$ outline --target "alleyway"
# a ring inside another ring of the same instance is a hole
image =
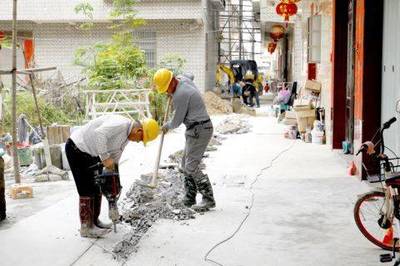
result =
[[[333,265],[378,265],[378,255],[383,252],[364,239],[355,226],[352,216],[352,208],[358,194],[368,190],[367,186],[356,179],[345,175],[345,161],[327,147],[308,144],[298,141],[287,140],[282,137],[283,127],[276,124],[275,119],[261,116],[249,119],[253,126],[252,133],[229,136],[207,160],[207,171],[215,186],[217,208],[211,212],[198,216],[194,220],[173,222],[164,220],[156,223],[142,240],[138,251],[129,258],[125,265],[214,265],[204,261],[204,256],[209,252],[208,259],[224,265]],[[75,191],[71,190],[66,198],[27,218],[22,218],[10,227],[0,227],[0,235],[2,246],[0,250],[1,265],[72,265],[118,265],[105,250],[109,250],[127,229],[123,229],[116,235],[112,234],[105,239],[98,240],[95,244],[78,236],[78,222]],[[125,189],[137,174],[152,169],[156,146],[154,144],[142,151],[147,162],[131,159],[124,163],[121,170]],[[167,135],[165,154],[179,149],[183,146],[182,131]],[[139,146],[132,145],[124,156],[132,155]],[[238,232],[231,239],[227,240],[234,232]]]

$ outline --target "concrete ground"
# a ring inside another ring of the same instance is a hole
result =
[[[127,261],[116,262],[108,252],[129,228],[120,225],[118,234],[110,234],[107,238],[96,241],[79,238],[78,230],[77,198],[72,181],[57,184],[53,192],[49,184],[45,189],[37,188],[41,196],[34,203],[31,211],[15,201],[9,200],[11,220],[0,225],[0,265],[136,265],[140,266],[165,265],[228,265],[232,266],[319,265],[379,265],[378,256],[382,251],[370,244],[357,229],[353,220],[353,207],[358,195],[368,190],[368,186],[346,175],[346,161],[327,147],[283,139],[283,126],[277,125],[274,118],[260,116],[248,118],[253,127],[251,134],[230,135],[206,161],[208,173],[213,183],[217,206],[215,210],[188,221],[159,220],[142,240],[138,252],[133,254]],[[123,186],[127,189],[130,183],[142,173],[151,172],[156,154],[157,142],[145,148],[135,144],[129,145],[124,155],[121,171]],[[167,135],[164,156],[182,148],[184,140],[182,129]],[[43,196],[43,191],[49,193],[49,197]],[[222,117],[215,117],[215,124]],[[105,203],[102,215],[106,215]],[[29,215],[17,215],[20,211]]]

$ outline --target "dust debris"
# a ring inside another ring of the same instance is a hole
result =
[[[124,235],[123,239],[114,245],[113,250],[114,257],[117,259],[125,259],[132,253],[137,251],[139,247],[139,243],[141,239],[158,219],[167,219],[179,221],[181,225],[190,225],[184,221],[195,218],[196,212],[190,208],[185,207],[182,202],[185,194],[184,185],[184,175],[179,167],[183,156],[183,150],[180,150],[170,155],[165,168],[159,170],[158,186],[154,190],[142,184],[150,184],[151,174],[144,175],[132,185],[119,205],[122,216],[122,221],[131,226],[130,231]],[[208,147],[209,151],[217,150],[216,146],[221,145],[224,137],[218,135],[214,135]],[[206,165],[202,162],[199,167],[204,170]]]
[[[148,184],[151,175],[142,175],[141,180],[137,180],[126,194],[126,198],[120,204],[123,222],[127,223],[132,226],[131,231],[124,236],[123,240],[116,244],[113,249],[114,255],[118,258],[127,258],[133,252],[137,252],[137,246],[140,240],[157,219],[168,219],[181,221],[195,218],[195,211],[184,206],[182,202],[184,195],[183,175],[177,169],[167,169],[165,170],[160,170],[160,176],[157,188],[153,189],[143,186],[143,183]]]
[[[244,116],[237,115],[235,116],[231,116],[225,119],[218,125],[216,129],[218,133],[223,134],[242,134],[250,132],[250,124],[246,121]]]

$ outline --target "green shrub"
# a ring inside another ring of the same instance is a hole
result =
[[[38,102],[42,120],[44,126],[49,125],[53,123],[63,124],[67,124],[71,123],[71,117],[68,117],[67,113],[64,112],[59,108],[51,104],[45,102],[43,98],[38,98]],[[39,121],[37,113],[36,108],[32,94],[28,92],[19,92],[16,99],[17,105],[17,117],[21,114],[25,114],[27,117],[29,123],[33,126],[39,125]],[[2,126],[4,131],[11,131],[12,123],[12,116],[11,112],[12,108],[12,104],[11,95],[7,95],[4,101],[4,105],[3,124]]]

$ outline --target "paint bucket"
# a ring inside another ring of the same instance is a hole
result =
[[[27,147],[18,147],[17,149],[17,153],[20,166],[29,166],[33,161],[31,150],[29,146],[25,146]]]
[[[312,139],[312,143],[317,144],[321,144],[319,145],[323,144],[324,133],[325,132],[321,131],[312,130],[311,133]]]

